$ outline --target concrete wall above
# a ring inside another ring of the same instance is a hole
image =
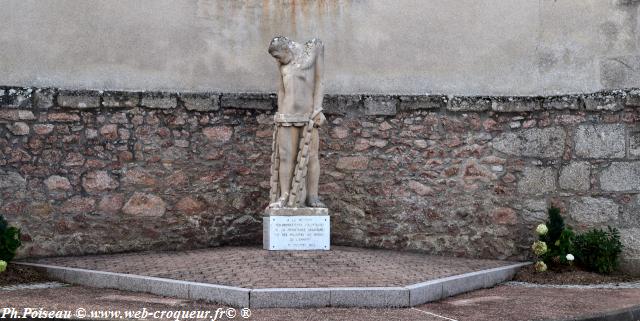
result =
[[[317,36],[326,43],[326,83],[328,93],[383,93],[481,95],[548,95],[640,86],[637,26],[638,0],[465,0],[451,1],[429,0],[185,0],[68,0],[48,1],[26,0],[0,0],[0,84],[9,85],[104,89],[221,91],[226,92],[273,92],[275,87],[276,71],[274,60],[265,51],[272,36],[283,34],[301,41]]]

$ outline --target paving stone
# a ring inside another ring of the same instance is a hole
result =
[[[569,202],[569,214],[575,221],[592,225],[596,225],[609,222],[613,222],[617,220],[619,213],[619,206],[612,200],[605,198],[583,197],[578,197],[576,198],[572,198]]]
[[[492,141],[493,148],[503,153],[517,156],[547,158],[559,158],[563,156],[566,136],[565,131],[560,127],[550,127],[548,128],[530,128],[501,134]]]
[[[410,302],[409,297],[410,293],[409,289],[402,287],[381,287],[379,288],[335,288],[331,289],[331,306],[340,307],[368,307],[372,308],[387,307],[406,307],[410,306]]]
[[[30,262],[118,273],[125,273],[153,277],[169,278],[184,281],[225,285],[234,287],[253,288],[280,288],[357,287],[403,286],[449,276],[508,265],[511,262],[432,256],[416,253],[333,246],[331,251],[265,251],[257,247],[227,247],[173,252],[145,253],[130,253],[103,255],[34,259]],[[314,265],[312,274],[308,269],[310,264]],[[220,266],[220,262],[225,262],[225,266]]]
[[[621,192],[626,191],[640,191],[640,161],[633,162],[613,162],[600,173],[600,185],[602,190],[607,191]]]
[[[579,191],[585,191],[589,190],[590,186],[590,170],[591,166],[589,162],[572,162],[562,167],[560,171],[559,180],[559,185],[561,189]]]
[[[576,129],[575,136],[575,153],[578,157],[589,158],[621,158],[625,157],[625,126],[621,124],[589,124],[580,126]]]

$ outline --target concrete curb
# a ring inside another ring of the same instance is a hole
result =
[[[200,299],[239,307],[262,308],[301,308],[334,306],[335,307],[365,307],[376,308],[399,307],[410,307],[479,289],[491,287],[513,278],[518,269],[532,263],[528,262],[437,279],[401,287],[288,288],[261,288],[253,289],[144,276],[65,267],[43,264],[20,262],[14,263],[42,269],[52,278],[69,283],[101,288],[108,288],[149,293],[185,299]]]

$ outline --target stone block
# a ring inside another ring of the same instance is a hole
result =
[[[127,274],[120,274],[117,283],[117,289],[126,291],[145,292],[150,292],[150,281],[151,277],[135,275]]]
[[[26,179],[16,172],[11,171],[7,171],[0,169],[0,190],[7,189],[11,189],[18,190],[26,188]]]
[[[520,268],[532,264],[528,262],[519,263],[503,267],[500,267],[482,271],[484,274],[484,288],[489,288],[497,285],[504,282],[512,280],[513,278]]]
[[[231,305],[237,307],[250,307],[250,294],[251,290],[243,288],[219,285],[187,282],[189,285],[189,299],[194,300],[205,300],[205,301]]]
[[[340,307],[361,307],[378,308],[401,307],[406,307],[410,306],[410,290],[402,287],[370,287],[366,288],[331,288],[331,306]]]
[[[492,146],[496,150],[506,154],[523,157],[550,158],[559,158],[563,156],[566,137],[565,131],[560,127],[551,127],[547,128],[532,128],[516,131],[503,133],[496,137],[492,142]]]
[[[35,90],[33,94],[33,103],[36,109],[49,109],[55,105],[55,100],[56,90],[51,88],[41,88]]]
[[[7,128],[13,135],[20,136],[28,135],[30,131],[30,129],[29,125],[23,122],[17,122],[7,126]]]
[[[437,95],[413,95],[411,96],[408,95],[404,96],[400,96],[399,99],[398,110],[401,111],[428,110],[438,110],[442,109],[447,105],[448,101],[447,96]]]
[[[117,288],[119,274],[108,272],[87,270],[83,269],[69,268],[65,267],[65,272],[64,277],[66,282],[92,287],[101,288]]]
[[[115,92],[104,92],[102,97],[103,99],[102,104],[104,107],[115,108],[132,108],[138,106],[140,103],[140,93],[134,92]]]
[[[289,289],[286,288],[282,289],[255,289],[251,290],[249,308],[269,308],[280,307],[285,308],[318,307],[328,307],[331,303],[331,291],[327,288],[293,288]]]
[[[562,96],[558,96],[544,97],[542,103],[542,108],[545,110],[575,110],[582,109],[583,103],[579,96],[573,95],[564,95]]]
[[[569,208],[569,214],[574,220],[581,223],[585,223],[590,225],[594,225],[616,221],[619,214],[619,206],[612,200],[605,198],[583,197],[579,197],[570,199]]]
[[[184,105],[187,110],[203,112],[206,112],[219,110],[220,101],[219,100],[219,94],[210,94],[188,93],[184,93],[179,96]]]
[[[590,186],[590,164],[587,162],[573,162],[566,165],[561,168],[559,178],[559,186],[561,189],[577,191],[585,191],[589,190]]]
[[[491,99],[484,97],[454,97],[448,101],[447,110],[452,111],[457,111],[478,112],[490,110],[492,104]]]
[[[640,194],[637,194],[631,198],[628,203],[625,204],[622,215],[622,220],[620,223],[621,226],[632,227],[636,227],[640,228]]]
[[[480,272],[476,272],[455,276],[440,279],[442,283],[442,297],[445,298],[475,290],[484,288],[485,284],[485,275],[481,270]]]
[[[339,115],[354,114],[363,113],[364,105],[362,97],[358,95],[325,95],[323,102],[323,112],[328,115]]]
[[[141,106],[144,107],[154,109],[174,109],[177,105],[177,100],[176,95],[167,93],[142,93]]]
[[[79,109],[100,108],[100,93],[97,91],[73,91],[63,90],[58,93],[57,100],[57,104],[62,107]]]
[[[620,229],[620,239],[624,247],[621,256],[621,270],[629,273],[635,275],[640,276],[640,228],[635,227],[633,228],[624,228]]]
[[[575,134],[575,155],[582,158],[621,158],[625,157],[625,126],[621,124],[587,124],[577,127]]]
[[[602,92],[600,93],[595,93],[590,95],[586,95],[582,97],[586,110],[591,111],[615,111],[622,110],[624,107],[623,103],[624,95],[622,92]]]
[[[189,299],[189,291],[190,287],[189,282],[182,281],[169,279],[155,278],[147,278],[148,292],[154,294],[185,299]]]
[[[222,94],[220,104],[222,108],[246,109],[269,110],[274,110],[277,105],[277,96],[274,94],[248,93],[244,93],[242,94]]]
[[[134,216],[151,217],[158,217],[164,215],[166,208],[166,204],[162,198],[154,194],[151,194],[139,192],[135,192],[132,197],[128,200],[122,209],[122,211],[126,214]]]
[[[625,106],[630,107],[640,107],[640,90],[636,89],[629,91],[626,96],[625,102]]]
[[[527,112],[534,111],[542,109],[542,99],[535,97],[511,97],[507,98],[494,98],[491,102],[491,110],[498,112]]]
[[[629,157],[632,158],[640,158],[640,130],[636,131],[633,131],[629,133]]]
[[[523,172],[520,179],[517,184],[518,193],[523,194],[543,194],[553,192],[556,190],[556,172],[554,168],[550,167],[526,167]]]
[[[362,156],[353,156],[349,157],[342,157],[337,160],[336,168],[340,169],[349,170],[362,170],[367,169],[369,162],[369,158]]]
[[[634,162],[612,162],[609,167],[605,168],[600,174],[600,181],[601,189],[605,191],[619,192],[640,191],[640,161]]]
[[[47,115],[47,119],[50,121],[55,122],[76,122],[81,120],[80,116],[78,114],[66,113],[51,113]]]
[[[0,108],[17,108],[28,109],[32,108],[33,104],[33,91],[31,88],[13,87],[4,87],[0,92]]]
[[[410,300],[409,305],[414,306],[422,304],[429,302],[440,300],[442,298],[442,283],[439,279],[430,281],[419,283],[411,285],[404,287],[409,290],[409,294]]]
[[[381,95],[379,96],[369,96],[365,97],[364,101],[364,105],[365,115],[384,116],[392,116],[396,114],[398,102],[398,98],[391,96],[385,96]]]

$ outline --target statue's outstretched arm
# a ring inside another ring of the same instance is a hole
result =
[[[324,69],[324,47],[321,41],[316,40],[315,78],[314,99],[314,111],[321,109],[324,95],[323,77]]]

